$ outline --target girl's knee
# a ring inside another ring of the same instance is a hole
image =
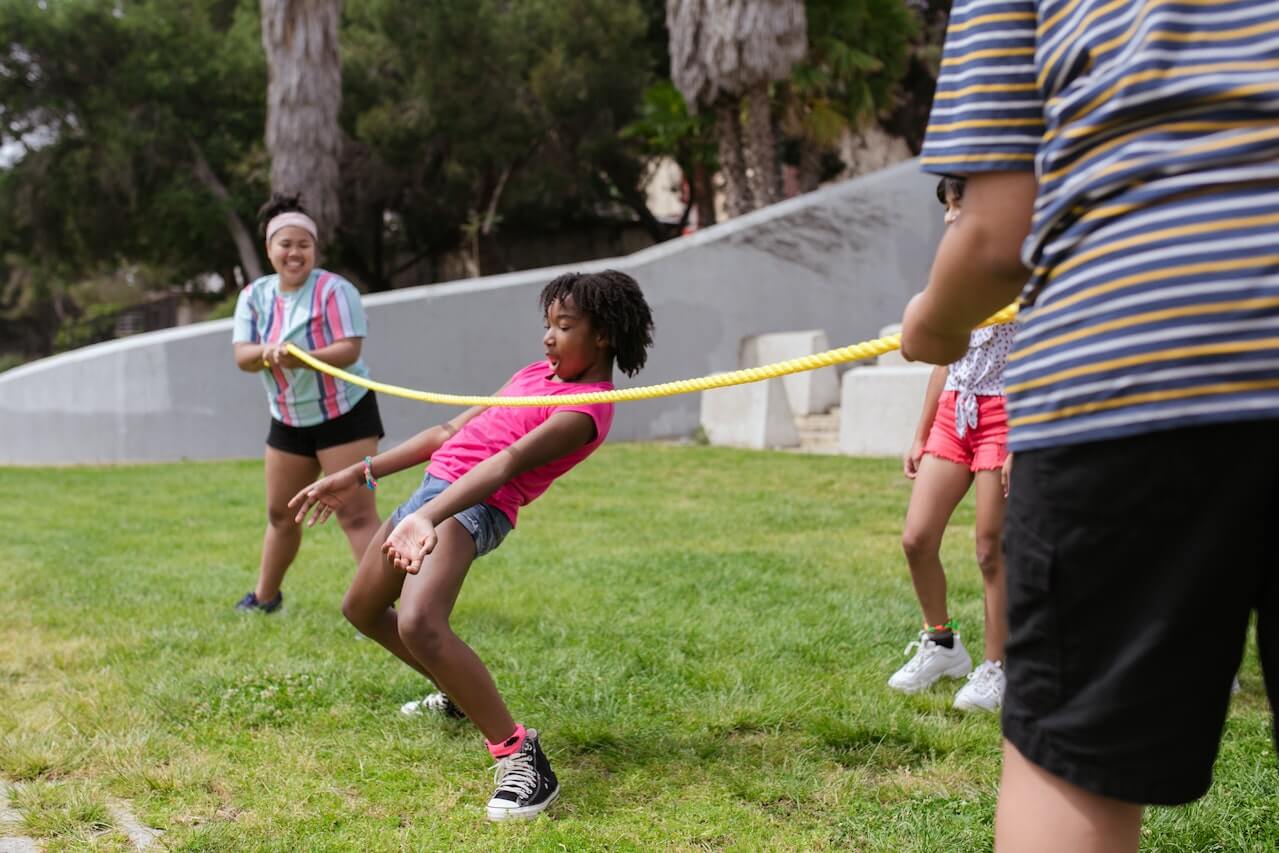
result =
[[[286,505],[267,505],[267,520],[270,527],[282,530],[301,530],[295,521],[296,511]]]
[[[397,620],[399,636],[410,648],[418,659],[427,665],[439,659],[451,634],[451,630],[446,620],[431,612],[429,608],[405,606],[402,601]]]
[[[344,506],[336,512],[337,518],[343,530],[360,530],[371,527],[376,527],[380,524],[375,505],[360,505],[358,506]]]
[[[998,575],[1002,569],[1002,554],[1000,537],[996,535],[983,535],[979,534],[976,541],[976,558],[979,568],[984,576],[990,578]]]
[[[903,532],[901,542],[904,554],[911,563],[926,559],[939,553],[939,540],[929,532],[908,527]]]
[[[372,626],[376,622],[379,615],[376,608],[351,591],[349,589],[341,604],[341,612],[344,618],[357,629],[364,633],[369,633]]]

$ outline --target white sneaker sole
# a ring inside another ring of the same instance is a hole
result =
[[[897,686],[889,680],[888,685],[891,689],[907,694],[913,694],[921,692],[930,688],[942,678],[947,677],[954,679],[962,678],[968,675],[972,670],[971,663],[955,665],[950,670],[945,670],[932,680],[923,684]]]
[[[1002,703],[996,703],[993,708],[974,702],[958,698],[953,703],[953,708],[964,711],[980,711],[990,713],[997,713],[1000,709]]]
[[[537,804],[519,808],[508,808],[488,806],[487,811],[487,817],[489,821],[499,822],[510,820],[531,820],[547,808],[557,799],[560,790],[558,785],[546,799]]]

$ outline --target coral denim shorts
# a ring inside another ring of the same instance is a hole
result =
[[[965,466],[972,472],[1001,468],[1007,456],[1007,438],[1008,430],[1005,397],[1001,395],[980,395],[976,397],[977,409],[977,425],[966,429],[962,437],[957,433],[956,408],[958,392],[945,390],[940,397],[936,416],[924,448],[924,453]]]

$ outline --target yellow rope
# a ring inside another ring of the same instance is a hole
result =
[[[738,385],[882,355],[900,348],[900,333],[811,355],[761,366],[692,379],[680,380],[654,385],[587,393],[518,397],[514,396],[479,396],[457,395],[420,391],[374,381],[354,375],[320,361],[290,343],[287,347],[288,352],[313,369],[345,381],[380,393],[428,403],[457,406],[539,407],[624,402],[670,396]],[[1011,321],[1016,313],[1016,305],[1009,305],[979,325],[987,326]]]

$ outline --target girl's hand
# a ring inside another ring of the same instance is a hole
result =
[[[1009,452],[1001,468],[1000,475],[1000,479],[1004,497],[1006,500],[1009,496],[1011,472],[1013,465],[1013,454]]]
[[[417,574],[425,557],[432,552],[437,543],[437,538],[433,522],[418,513],[410,513],[392,531],[383,546],[382,551],[395,567],[410,574]]]
[[[924,440],[917,438],[912,444],[910,448],[903,458],[903,471],[904,475],[908,480],[912,480],[916,478],[921,460],[923,455]]]
[[[354,490],[363,486],[362,471],[358,466],[353,466],[321,479],[301,490],[289,501],[288,506],[297,510],[295,522],[300,524],[311,510],[316,509],[306,526],[312,527],[317,523],[324,523],[333,513],[341,508],[355,494]]]

